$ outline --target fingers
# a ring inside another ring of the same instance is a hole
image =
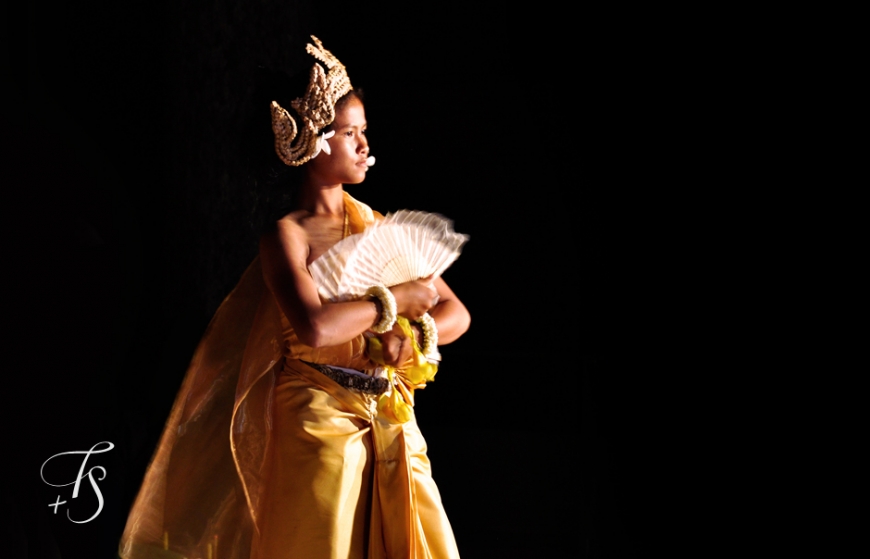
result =
[[[406,317],[415,320],[424,314],[438,302],[439,295],[431,274],[429,277],[418,280],[397,285],[390,288],[396,298],[398,314]]]
[[[385,363],[393,366],[399,357],[401,346],[401,340],[396,336],[382,336],[383,348],[383,355]]]
[[[429,308],[430,308],[436,304],[439,297],[437,290],[434,283],[429,283],[425,285],[428,287],[430,295]]]
[[[413,349],[409,339],[395,335],[386,337],[386,339],[382,339],[383,343],[383,353],[384,361],[387,365],[396,366],[400,366],[409,360],[412,355]]]

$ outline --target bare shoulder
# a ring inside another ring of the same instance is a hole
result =
[[[267,261],[282,260],[292,262],[306,262],[309,250],[308,233],[303,225],[304,221],[308,216],[308,212],[298,211],[289,214],[277,221],[275,229],[262,235],[260,242],[260,249],[261,257]]]
[[[276,231],[280,236],[291,236],[306,235],[305,224],[306,220],[310,218],[310,212],[299,210],[290,213],[286,215],[277,222]]]

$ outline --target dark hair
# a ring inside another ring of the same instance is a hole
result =
[[[364,94],[362,89],[352,89],[336,101],[335,110],[336,113],[342,109],[350,100],[355,98],[364,104]],[[328,131],[332,129],[332,122],[324,130]]]

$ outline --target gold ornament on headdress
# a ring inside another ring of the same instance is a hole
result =
[[[335,104],[340,98],[353,89],[345,68],[332,53],[325,49],[319,39],[312,35],[313,44],[307,44],[306,51],[320,61],[323,65],[316,63],[311,68],[309,84],[305,95],[292,101],[291,105],[301,120],[302,130],[297,139],[297,124],[288,112],[275,101],[271,102],[272,126],[275,137],[275,148],[280,159],[289,166],[300,166],[318,155],[325,141],[320,132],[335,120]],[[291,143],[296,139],[295,145]]]

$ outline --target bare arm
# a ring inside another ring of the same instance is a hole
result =
[[[265,281],[302,343],[314,347],[337,345],[353,339],[373,326],[380,318],[378,307],[371,299],[339,303],[322,303],[313,279],[307,270],[308,246],[306,233],[300,225],[289,219],[280,220],[276,231],[262,236],[260,243],[260,254]],[[391,289],[395,295],[398,313],[408,316],[419,315],[430,307],[435,294],[425,281],[404,283]]]
[[[320,347],[341,344],[354,338],[372,326],[378,318],[378,309],[373,301],[359,301],[331,304],[322,304],[314,282],[307,269],[306,263],[308,248],[305,231],[296,223],[289,220],[282,220],[275,231],[264,235],[260,242],[260,252],[264,278],[267,285],[274,295],[279,306],[288,319],[302,343],[314,347]]]
[[[470,325],[470,315],[467,309],[445,282],[441,278],[437,278],[434,283],[439,296],[438,304],[428,311],[437,324],[439,345],[449,344],[457,339],[467,331]]]

